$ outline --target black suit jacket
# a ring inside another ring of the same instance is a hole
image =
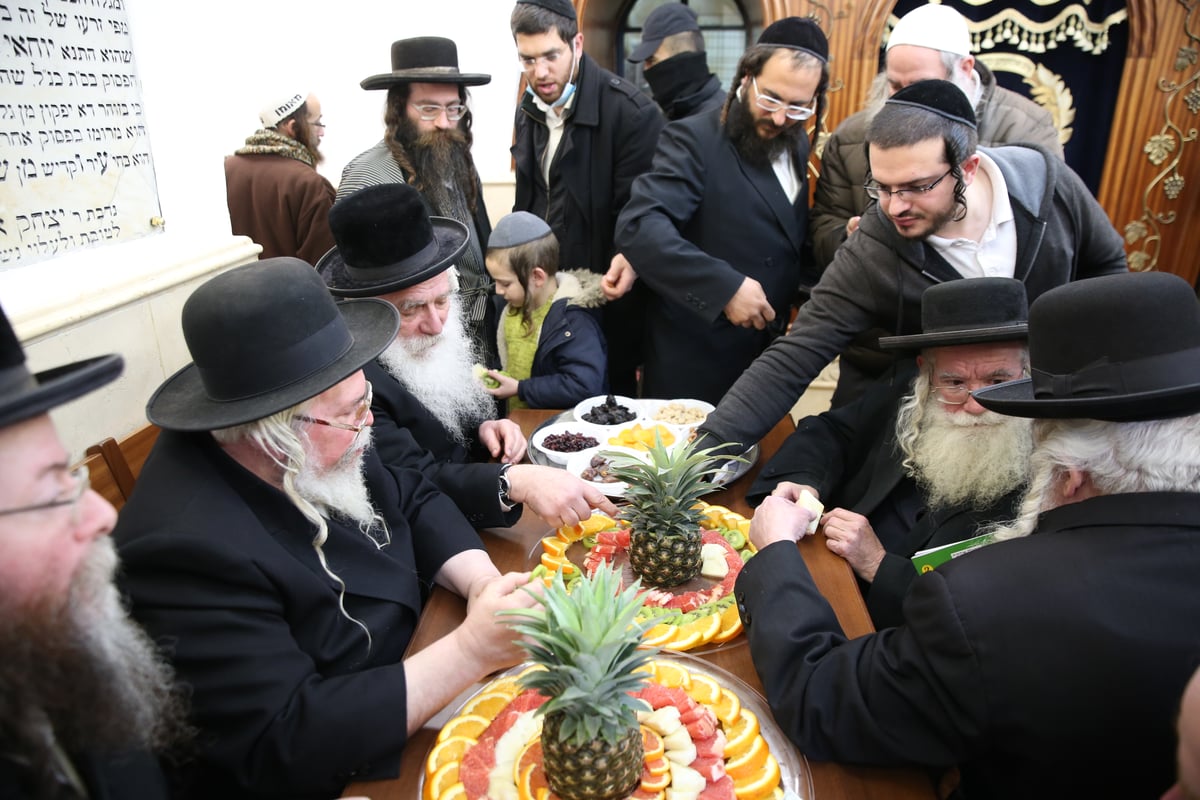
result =
[[[860,582],[876,629],[902,624],[902,601],[917,574],[910,558],[919,551],[972,538],[987,524],[1014,518],[1023,490],[1021,486],[984,508],[960,507],[929,509],[923,492],[905,470],[895,435],[898,410],[917,373],[915,360],[906,359],[898,363],[865,394],[851,404],[802,419],[777,453],[764,467],[746,497],[755,506],[781,482],[787,481],[815,487],[827,509],[844,508],[867,517],[887,552],[871,584]]]
[[[1200,594],[1195,587],[1200,568],[1200,495],[1193,493],[1147,493],[1096,497],[1043,513],[1035,535],[982,547],[916,580],[904,604],[905,625],[848,641],[793,544],[777,543],[763,549],[741,572],[735,590],[752,654],[774,716],[785,732],[810,759],[868,764],[961,767],[963,794],[969,798],[1157,798],[1174,779],[1174,722],[1182,690],[1200,660]]]
[[[366,455],[365,472],[373,503],[386,520],[391,542],[362,534],[356,525],[333,520],[321,549],[331,576],[320,562],[313,544],[314,528],[282,494],[230,459],[207,433],[161,433],[113,533],[123,562],[122,585],[131,598],[133,615],[168,652],[179,677],[191,690],[192,721],[200,729],[198,760],[173,777],[191,798],[332,797],[352,778],[394,776],[406,737],[406,694],[403,656],[432,580],[447,559],[466,549],[483,549],[479,539],[451,502],[415,472],[389,472],[373,452]]]
[[[653,292],[645,366],[645,395],[651,397],[694,397],[716,404],[749,363],[785,328],[791,306],[797,301],[805,261],[808,211],[807,139],[799,139],[791,163],[802,181],[795,202],[789,202],[771,166],[745,162],[721,126],[719,109],[670,123],[661,133],[651,170],[635,180],[630,198],[617,223],[617,246]],[[722,311],[747,276],[759,281],[776,314],[776,322],[763,332],[731,325]]]
[[[456,440],[413,394],[375,360],[364,366],[364,374],[373,387],[372,413],[375,447],[384,463],[393,468],[414,469],[422,473],[453,501],[475,528],[509,527],[520,518],[522,507],[518,505],[505,512],[499,501],[499,475],[502,465],[498,463],[473,463],[468,448]]]
[[[95,753],[86,753],[72,756],[72,763],[88,791],[90,800],[165,800],[169,797],[166,781],[156,759],[147,753],[133,753],[102,755]],[[0,756],[0,797],[4,800],[30,800],[42,796],[33,791],[26,771],[7,758]]]

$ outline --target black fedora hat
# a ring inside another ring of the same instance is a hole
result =
[[[0,308],[0,428],[10,426],[39,415],[113,381],[123,372],[123,357],[114,354],[95,357],[33,374],[27,369],[25,354],[6,314]]]
[[[1028,330],[1028,303],[1024,285],[1018,280],[1007,278],[971,278],[951,281],[928,287],[922,295],[922,333],[902,336],[880,337],[879,344],[882,349],[917,349],[1004,341],[1025,340]]]
[[[394,339],[399,327],[398,314],[390,304],[375,299],[336,303],[313,268],[302,260],[284,257],[264,260],[225,272],[202,285],[185,302],[182,313],[183,333],[193,361],[166,380],[149,400],[146,411],[150,421],[169,430],[208,431],[258,420],[312,398],[349,376],[379,354]]]
[[[1011,416],[1039,418],[1079,418],[1122,422],[1171,418],[1200,412],[1200,304],[1192,287],[1181,278],[1166,272],[1123,273],[1082,280],[1049,290],[1030,306],[1029,341],[1031,377],[977,390],[972,395],[986,408]]]
[[[427,280],[451,267],[467,246],[468,230],[464,224],[449,218],[431,217],[419,192],[407,184],[387,183],[364,188],[337,201],[329,212],[329,223],[336,245],[319,260],[316,266],[332,294],[342,297],[370,297],[404,289]]]
[[[393,42],[391,49],[392,72],[373,75],[361,81],[360,86],[366,90],[386,89],[394,85],[414,82],[458,84],[469,86],[476,86],[490,83],[492,77],[487,74],[459,72],[457,47],[454,41],[443,37],[415,37]]]

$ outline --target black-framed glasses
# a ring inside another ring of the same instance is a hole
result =
[[[799,105],[787,104],[776,98],[762,94],[757,86],[756,77],[752,77],[752,84],[755,94],[755,102],[757,107],[771,114],[784,110],[786,119],[798,121],[806,120],[814,115],[816,96],[805,105]]]
[[[420,104],[410,103],[410,107],[416,110],[422,121],[435,121],[444,113],[449,121],[453,122],[461,120],[467,111],[467,105],[460,103],[454,103],[446,105],[432,104]]]
[[[44,503],[6,509],[0,509],[0,516],[11,515],[67,506],[71,506],[71,521],[72,525],[78,524],[80,516],[80,500],[90,487],[89,471],[86,464],[81,464],[67,474],[74,480],[74,485],[66,495]]]
[[[869,197],[878,200],[884,195],[901,199],[913,196],[926,194],[930,192],[952,173],[954,167],[950,167],[947,171],[927,185],[891,190],[873,181],[863,185],[863,187]]]
[[[370,414],[373,397],[373,388],[371,383],[367,380],[365,394],[360,402],[355,415],[354,422],[350,424],[302,415],[298,415],[297,419],[306,422],[338,429],[352,431],[356,434],[354,442],[357,442],[358,437],[367,426],[367,420]]]

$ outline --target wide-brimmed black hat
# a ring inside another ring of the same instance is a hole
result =
[[[464,73],[459,71],[456,43],[444,37],[416,37],[393,42],[391,49],[391,72],[371,76],[361,81],[360,86],[366,90],[385,89],[397,84],[410,83],[442,83],[475,86],[491,83],[491,75],[478,73]]]
[[[1124,422],[1178,417],[1200,412],[1200,306],[1194,290],[1185,280],[1169,273],[1151,272],[1118,274],[1077,281],[1046,292],[1030,306],[1029,349],[1031,377],[980,389],[972,394],[982,406],[1006,415],[1037,418],[1076,418]]]
[[[654,54],[666,37],[689,31],[700,31],[696,11],[681,3],[668,3],[654,9],[646,18],[643,24],[641,41],[626,59],[632,63],[641,63]]]
[[[124,364],[122,357],[114,354],[96,357],[72,363],[33,374],[27,369],[25,354],[6,314],[0,307],[0,428],[5,427],[30,419],[113,381],[122,373]]]
[[[1028,332],[1028,303],[1024,285],[1018,280],[1007,278],[971,278],[936,284],[926,289],[922,295],[922,334],[882,337],[878,341],[882,349],[917,349],[1004,341],[1025,340]]]
[[[390,183],[367,187],[337,201],[329,212],[329,223],[336,245],[317,262],[317,269],[333,294],[342,297],[370,297],[404,289],[427,280],[451,267],[468,244],[468,228],[457,220],[430,216],[419,192],[407,184]]]
[[[150,421],[164,428],[185,431],[208,431],[255,421],[301,403],[330,388],[373,359],[394,340],[399,327],[399,315],[389,303],[379,300],[334,301],[314,269],[302,260],[284,257],[264,260],[225,272],[202,285],[185,302],[182,313],[183,334],[193,361],[166,380],[152,396],[145,410]]]

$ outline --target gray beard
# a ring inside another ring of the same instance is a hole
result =
[[[160,751],[189,737],[184,703],[175,689],[173,673],[145,632],[128,617],[112,579],[118,561],[110,538],[97,539],[72,581],[67,598],[46,598],[32,608],[0,608],[0,738],[3,749],[46,777],[51,745],[56,741],[68,752],[94,751],[112,753],[133,749]]]
[[[296,492],[304,499],[315,506],[322,515],[326,517],[336,514],[354,521],[365,534],[382,521],[373,507],[364,473],[365,454],[370,445],[371,429],[366,427],[359,436],[359,447],[345,453],[336,464],[324,471],[318,470],[313,464],[312,454],[306,453],[305,462],[296,475],[294,482]]]
[[[465,446],[473,439],[480,424],[494,415],[495,403],[475,377],[472,369],[478,357],[466,332],[457,297],[452,297],[450,312],[441,333],[435,336],[399,337],[378,357],[380,364],[413,395],[442,425],[457,442]]]
[[[927,496],[927,503],[932,508],[966,507],[982,510],[1027,482],[1032,444],[1031,420],[1004,416],[988,411],[978,416],[960,412],[950,413],[932,397],[926,396],[923,413],[911,458],[914,477]]]

